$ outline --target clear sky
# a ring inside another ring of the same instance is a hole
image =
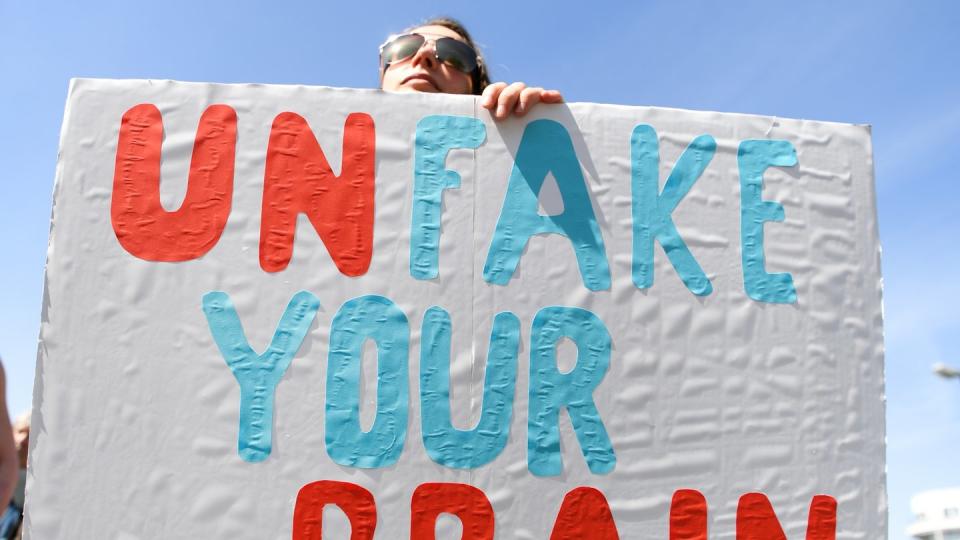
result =
[[[919,490],[960,485],[960,384],[933,377],[929,366],[939,360],[959,366],[960,296],[958,233],[960,229],[960,176],[954,160],[960,135],[960,2],[828,1],[789,2],[641,1],[557,3],[535,2],[264,2],[168,0],[164,2],[0,2],[0,298],[0,350],[7,370],[9,403],[14,414],[30,408],[51,200],[59,131],[70,77],[148,78],[222,82],[295,83],[368,88],[377,85],[376,48],[386,35],[429,15],[448,14],[461,18],[484,46],[495,79],[516,80],[561,89],[569,101],[665,106],[872,124],[883,258],[887,369],[889,503],[891,539],[905,538],[910,496]]]

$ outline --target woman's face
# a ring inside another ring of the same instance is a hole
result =
[[[386,91],[405,92],[424,92],[462,94],[469,94],[472,90],[472,81],[470,75],[440,62],[436,59],[435,40],[442,37],[449,37],[464,42],[462,36],[444,26],[430,25],[416,28],[410,32],[424,35],[428,39],[417,53],[407,59],[390,64],[383,74],[381,88]]]

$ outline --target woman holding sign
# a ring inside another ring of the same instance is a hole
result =
[[[484,60],[467,30],[456,20],[449,18],[434,18],[399,35],[391,36],[380,48],[380,66],[381,88],[386,91],[401,92],[425,92],[482,95],[481,105],[490,110],[497,119],[507,118],[511,114],[522,116],[538,103],[561,103],[563,99],[559,91],[527,86],[521,82],[510,84],[503,82],[491,83]]]

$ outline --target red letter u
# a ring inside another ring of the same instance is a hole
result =
[[[160,199],[160,168],[163,128],[161,112],[152,104],[139,104],[126,111],[122,118],[116,157],[111,212],[113,229],[122,247],[136,257],[150,261],[175,262],[195,259],[207,253],[219,240],[230,212],[233,187],[237,118],[234,108],[224,105],[212,105],[205,110],[200,119],[193,148],[186,195],[179,209],[171,212],[162,207]]]

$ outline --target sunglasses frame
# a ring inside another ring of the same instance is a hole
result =
[[[379,55],[382,75],[392,64],[404,61],[415,56],[428,41],[434,42],[434,56],[436,61],[472,77],[475,88],[478,85],[482,58],[472,46],[467,43],[448,36],[440,36],[433,34],[423,34],[415,32],[390,36],[379,48]],[[472,53],[474,66],[471,70],[465,71],[450,63],[441,57],[441,43],[446,40],[455,43],[454,47],[464,47]],[[421,41],[418,47],[408,56],[387,61],[384,56],[384,51],[398,40],[413,36],[418,37]]]

